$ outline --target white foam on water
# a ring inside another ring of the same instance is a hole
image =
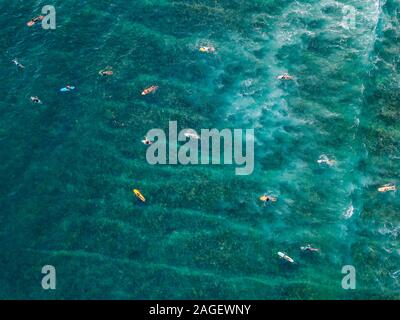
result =
[[[349,219],[353,216],[354,212],[354,207],[351,203],[350,205],[346,211],[343,215],[343,216],[345,219]]]

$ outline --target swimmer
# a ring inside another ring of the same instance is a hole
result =
[[[319,160],[316,161],[320,164],[325,164],[329,166],[332,166],[336,164],[336,161],[328,158],[326,155],[321,155],[319,159]]]
[[[23,69],[24,68],[25,68],[22,64],[17,61],[17,59],[12,60],[12,62],[18,67]]]
[[[284,74],[277,77],[278,80],[293,80],[293,77],[288,74],[289,73],[284,73]]]
[[[150,145],[154,143],[151,141],[146,137],[145,136],[143,141],[142,139],[142,143],[146,145]]]
[[[211,46],[203,46],[199,48],[199,51],[203,53],[215,53],[216,51],[215,47]]]
[[[30,20],[27,24],[27,26],[29,26],[30,27],[34,25],[37,21],[45,19],[44,18],[44,16],[40,15],[42,16],[39,16]]]
[[[265,203],[270,202],[276,202],[277,200],[277,198],[269,196],[265,194],[266,195],[261,196],[260,199],[261,201]]]
[[[113,75],[112,67],[106,67],[105,69],[100,71],[99,74],[102,76],[109,76]]]
[[[35,103],[41,104],[42,102],[38,97],[34,96],[30,97],[31,101]]]
[[[395,191],[397,190],[396,186],[391,184],[388,184],[383,186],[378,189],[379,192],[384,193],[391,191]]]
[[[313,248],[309,243],[308,245],[301,247],[302,252],[303,251],[318,252],[319,252],[319,249],[315,248]]]

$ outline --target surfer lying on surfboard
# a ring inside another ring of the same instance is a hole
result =
[[[277,198],[269,196],[265,194],[264,195],[260,197],[260,200],[265,203],[268,202],[276,202],[277,200]]]
[[[315,248],[313,248],[309,243],[308,245],[301,247],[302,252],[303,251],[318,252],[319,252],[319,249]]]
[[[397,189],[395,185],[388,184],[383,186],[378,189],[379,192],[384,193],[391,191],[396,191]]]
[[[68,92],[73,90],[76,88],[73,86],[68,85],[65,87],[60,89],[61,92]]]
[[[36,22],[40,20],[40,21],[44,19],[44,16],[41,15],[37,17],[30,20],[27,24],[27,26],[31,27],[31,26],[35,25]]]
[[[158,86],[154,86],[154,85],[150,87],[143,90],[142,94],[143,96],[147,95],[151,93],[153,93],[159,88]]]
[[[12,62],[18,67],[23,69],[24,68],[25,68],[22,64],[17,61],[17,59],[12,60]]]
[[[200,136],[193,130],[189,130],[191,129],[187,130],[184,134],[185,137],[197,140],[201,139],[200,138]]]
[[[283,259],[291,263],[292,263],[296,262],[290,257],[284,253],[280,252],[278,252],[278,256],[282,259]]]
[[[203,46],[199,48],[199,51],[203,53],[215,53],[216,51],[215,47],[211,46]]]
[[[150,145],[154,143],[151,141],[146,137],[145,136],[143,141],[142,139],[142,143],[146,145]]]
[[[277,77],[278,80],[293,80],[293,77],[288,74],[289,73],[284,73],[284,74]]]
[[[32,96],[31,98],[30,96],[31,101],[35,103],[41,104],[42,103],[40,99],[36,96]]]
[[[113,75],[112,67],[107,66],[106,68],[100,71],[99,72],[100,75],[103,76],[109,76]]]
[[[146,202],[146,200],[144,196],[142,194],[138,189],[134,189],[133,192],[138,199],[143,202]]]
[[[325,164],[329,166],[332,166],[336,164],[336,161],[332,159],[330,159],[325,155],[321,155],[319,159],[319,160],[316,161],[320,164]]]

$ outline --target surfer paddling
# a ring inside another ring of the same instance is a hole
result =
[[[144,137],[144,140],[143,138],[142,143],[146,145],[150,145],[154,143],[146,137]]]
[[[75,86],[68,85],[65,87],[60,89],[61,92],[69,92],[73,90],[75,90]]]
[[[149,95],[147,94],[153,93],[157,91],[159,87],[154,85],[150,87],[143,90],[141,94],[143,95],[141,96]]]
[[[211,46],[201,46],[199,49],[200,52],[203,53],[216,53],[216,51],[215,47]]]
[[[33,96],[29,98],[31,99],[30,100],[34,103],[41,104],[42,102],[37,96]]]
[[[12,62],[18,67],[24,69],[25,67],[20,63],[19,63],[17,59],[12,60]]]
[[[104,76],[112,76],[113,74],[112,67],[108,66],[106,68],[100,71],[99,70],[99,75]]]
[[[301,247],[302,252],[303,251],[315,252],[319,252],[319,249],[315,248],[314,248],[309,244],[305,246],[304,246]]]
[[[288,262],[293,264],[295,261],[290,257],[284,253],[280,252],[277,253],[280,258]]]
[[[202,138],[193,130],[187,130],[184,134],[185,137],[187,138],[196,139],[194,140],[199,140]]]
[[[37,17],[31,19],[27,24],[28,27],[31,27],[36,24],[36,22],[43,20],[45,17],[41,15]]]
[[[277,77],[278,80],[282,80],[289,81],[295,79],[287,73],[284,73],[284,74]]]
[[[259,198],[260,200],[261,201],[265,203],[272,202],[276,202],[277,200],[277,198],[269,196],[265,194]]]
[[[396,191],[397,190],[396,186],[391,184],[388,184],[383,186],[378,189],[379,192],[384,193],[392,191]]]
[[[319,160],[316,161],[320,164],[324,164],[327,165],[331,167],[336,164],[336,161],[332,159],[330,159],[325,155],[321,155],[319,159]]]
[[[133,189],[133,194],[142,202],[146,202],[146,200],[144,196],[143,195],[140,190],[136,189]]]

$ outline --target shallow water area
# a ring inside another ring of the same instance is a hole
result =
[[[8,1],[1,5],[0,84],[2,90],[0,126],[0,272],[0,298],[37,299],[399,299],[400,227],[398,192],[378,193],[378,188],[387,183],[400,184],[400,127],[398,123],[400,101],[399,50],[400,31],[399,0],[281,0],[91,1],[65,0],[56,4],[57,30],[44,30],[38,25],[28,29],[26,22],[38,15],[45,1]],[[168,129],[169,121],[177,121],[181,129],[226,128],[255,129],[255,170],[251,176],[236,176],[234,166],[180,165],[150,166],[146,160],[146,146],[140,142],[152,128]],[[57,270],[57,291],[45,291],[40,287],[42,265],[54,265]],[[344,265],[353,265],[357,271],[357,290],[342,290],[342,270]],[[345,25],[345,8],[355,8],[355,28]],[[265,205],[258,199],[263,193],[278,197],[278,202]],[[319,253],[301,252],[300,247],[310,243],[320,249]],[[297,262],[292,265],[279,259],[278,251],[285,252]],[[216,54],[199,53],[198,47],[215,45]],[[138,188],[146,198],[146,203],[138,202],[131,191]],[[293,81],[279,81],[275,78],[286,71],[295,77]],[[100,77],[98,72],[112,65],[113,76]],[[157,91],[144,97],[141,92],[152,85],[160,86]],[[317,162],[322,156],[335,160],[333,166]],[[68,85],[77,86],[73,92],[60,93],[59,89]],[[31,104],[30,96],[39,96],[43,104]],[[19,69],[11,62],[15,57],[26,69]]]

